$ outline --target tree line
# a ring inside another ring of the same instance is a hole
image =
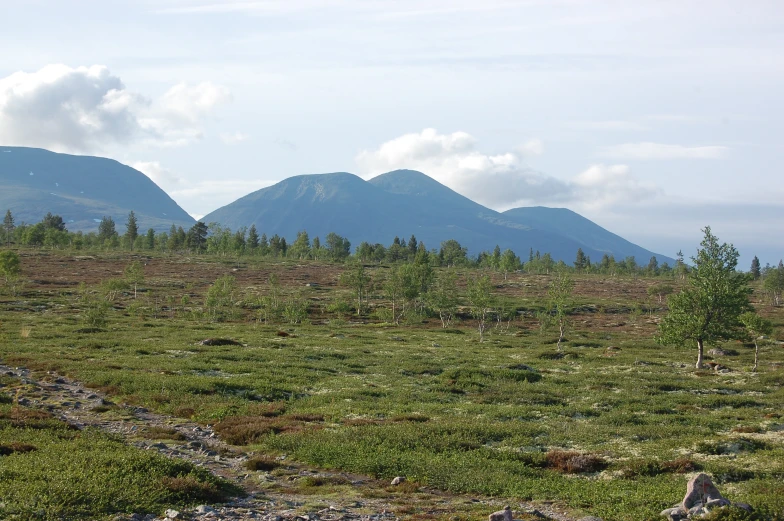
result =
[[[523,259],[510,249],[502,251],[498,245],[491,251],[484,251],[469,257],[467,249],[454,239],[443,241],[438,248],[429,249],[412,234],[407,241],[397,236],[388,244],[361,242],[352,254],[350,240],[333,232],[327,234],[323,241],[318,237],[311,238],[306,230],[298,232],[293,242],[276,234],[268,237],[266,233],[259,233],[255,225],[234,230],[216,223],[197,222],[188,229],[172,224],[168,232],[156,232],[152,227],[142,234],[134,211],[129,212],[125,225],[126,233],[120,234],[112,217],[104,216],[94,232],[69,232],[61,216],[47,213],[39,223],[15,225],[11,211],[7,210],[3,224],[4,241],[7,246],[13,245],[82,250],[124,250],[169,253],[193,253],[240,257],[247,256],[342,262],[356,260],[365,263],[424,263],[444,267],[476,267],[490,269],[503,273],[505,277],[510,273],[521,270],[533,274],[547,274],[564,271],[615,276],[644,276],[685,279],[691,270],[680,250],[677,254],[675,264],[659,263],[654,255],[647,263],[639,263],[633,255],[618,260],[610,253],[595,262],[579,248],[572,263],[554,259],[551,254],[530,248],[527,259]],[[781,303],[784,289],[784,265],[762,267],[755,255],[749,272],[754,280],[763,278],[763,287],[777,305]]]

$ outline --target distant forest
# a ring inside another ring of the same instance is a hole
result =
[[[305,260],[317,260],[342,263],[348,260],[366,263],[407,263],[426,264],[436,267],[478,267],[506,273],[518,271],[541,274],[566,270],[583,273],[632,276],[636,275],[684,278],[690,269],[679,251],[675,265],[660,263],[652,256],[647,263],[640,263],[632,256],[616,260],[612,254],[604,254],[600,260],[593,260],[580,249],[576,250],[574,261],[568,264],[563,260],[556,260],[547,252],[536,251],[530,247],[525,258],[510,249],[502,251],[497,245],[493,251],[484,251],[473,256],[457,241],[452,239],[444,241],[436,248],[429,248],[412,234],[409,238],[394,237],[389,245],[362,242],[353,250],[349,240],[333,232],[326,235],[323,240],[319,237],[311,238],[305,230],[299,232],[292,242],[275,234],[269,237],[253,225],[233,231],[216,223],[207,224],[200,221],[187,230],[180,226],[172,225],[169,232],[156,232],[151,228],[144,232],[139,231],[134,211],[129,213],[123,234],[119,234],[112,217],[104,217],[98,225],[96,231],[87,233],[68,231],[62,217],[48,213],[39,223],[15,225],[13,214],[8,209],[3,222],[2,233],[6,246],[12,245],[83,251],[142,251],[175,254],[203,254],[234,257],[248,256]],[[770,266],[762,267],[755,256],[749,272],[754,279],[762,277],[775,268]]]

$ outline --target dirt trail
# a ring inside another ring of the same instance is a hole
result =
[[[205,505],[181,511],[177,518],[198,521],[218,520],[313,521],[391,521],[416,515],[420,519],[446,517],[456,512],[470,513],[483,510],[487,513],[503,508],[505,501],[476,496],[456,495],[422,487],[417,492],[401,495],[390,488],[389,484],[366,476],[314,469],[282,459],[282,468],[272,473],[245,470],[248,455],[222,442],[210,427],[164,415],[153,413],[143,408],[130,406],[115,406],[105,394],[86,387],[79,382],[51,373],[38,377],[25,368],[14,368],[0,364],[0,373],[17,378],[24,384],[17,397],[19,405],[44,409],[77,428],[93,427],[122,437],[127,443],[146,450],[154,450],[168,457],[184,459],[236,484],[246,491],[247,496],[221,505]],[[307,475],[351,484],[351,493],[337,498],[335,493],[321,499],[317,494],[303,494],[296,489],[296,480]],[[549,506],[510,502],[516,518],[568,521],[574,520]],[[158,428],[177,433],[178,441],[140,439],[139,434],[148,428]],[[151,515],[117,515],[116,520],[151,521],[168,519]]]

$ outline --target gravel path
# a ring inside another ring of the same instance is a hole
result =
[[[146,450],[154,450],[168,457],[186,460],[237,484],[247,492],[246,496],[221,505],[204,505],[181,511],[169,510],[160,517],[137,514],[116,516],[117,521],[164,521],[168,519],[180,519],[196,521],[230,520],[299,521],[392,521],[416,515],[420,518],[435,517],[460,511],[464,513],[482,511],[489,513],[504,507],[504,501],[475,496],[449,494],[424,487],[415,493],[403,497],[391,490],[388,484],[366,476],[313,469],[281,458],[282,467],[271,473],[249,471],[244,467],[249,456],[222,442],[209,426],[151,412],[143,408],[130,406],[116,407],[107,396],[76,381],[51,373],[38,377],[25,368],[14,368],[0,364],[0,373],[17,378],[25,385],[18,397],[19,405],[44,409],[77,428],[93,427],[122,437],[127,443]],[[312,494],[304,494],[296,488],[295,481],[304,476],[319,477],[351,485],[350,492],[338,497],[334,493],[324,497]],[[574,520],[548,505],[533,505],[525,503],[510,503],[516,518],[567,521]],[[139,434],[146,428],[152,427],[176,431],[179,441],[140,439]]]

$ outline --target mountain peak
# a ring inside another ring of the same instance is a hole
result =
[[[444,190],[451,190],[425,174],[414,170],[401,169],[385,173],[371,179],[368,182],[390,193],[407,195],[424,196],[432,195],[436,192]]]

